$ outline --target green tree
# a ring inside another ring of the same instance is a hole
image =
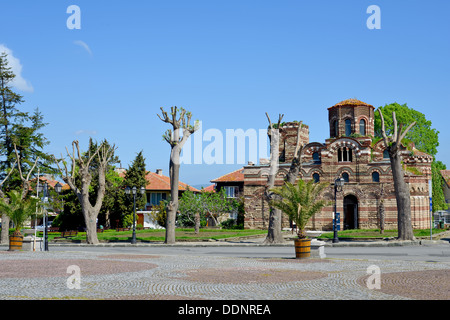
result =
[[[397,103],[392,103],[378,108],[382,112],[385,123],[386,136],[392,136],[394,129],[392,113],[395,112],[398,123],[408,124],[416,122],[416,125],[409,130],[404,138],[414,142],[416,148],[433,156],[437,155],[437,148],[439,144],[438,136],[440,132],[433,128],[431,121],[427,120],[424,114],[414,109],[410,108],[405,104],[401,105]],[[375,113],[374,121],[375,137],[382,137],[381,118],[378,112]]]
[[[432,170],[432,207],[433,213],[440,210],[444,210],[448,209],[448,205],[445,201],[445,197],[443,191],[445,181],[440,172],[442,170],[446,170],[446,165],[439,161],[434,161],[431,166]]]
[[[30,189],[30,180],[34,177],[33,172],[37,165],[42,173],[51,173],[53,172],[49,165],[49,161],[50,157],[43,152],[43,149],[49,142],[40,131],[46,125],[43,121],[43,117],[37,108],[32,115],[18,109],[18,106],[24,102],[23,97],[12,90],[12,83],[15,77],[8,62],[6,53],[0,53],[0,181],[2,181],[2,186],[6,191],[13,190],[22,190],[21,198],[25,199]],[[1,234],[0,243],[6,241],[8,228],[3,228]],[[2,213],[2,221],[4,226],[9,226],[9,217]],[[2,190],[0,197],[5,197]]]
[[[281,187],[271,189],[271,191],[280,196],[271,201],[271,205],[279,209],[289,216],[292,221],[295,222],[298,228],[298,235],[299,239],[306,238],[305,228],[310,218],[320,211],[329,204],[329,202],[321,198],[321,192],[330,184],[326,183],[315,183],[313,180],[306,182],[300,179],[294,184],[287,182]]]
[[[7,193],[9,199],[0,199],[0,208],[5,214],[9,216],[14,225],[14,235],[22,235],[21,230],[24,226],[25,222],[36,212],[36,207],[39,202],[37,198],[22,199],[22,193],[16,190],[13,190]]]
[[[124,187],[131,187],[129,188],[137,187],[138,191],[136,195],[136,209],[143,209],[147,203],[145,193],[143,196],[139,191],[139,188],[148,186],[147,185],[146,175],[147,173],[145,164],[145,160],[142,149],[136,156],[136,157],[125,173],[124,182]],[[129,196],[128,205],[131,209],[131,214],[133,209],[133,198]]]
[[[432,155],[434,160],[432,164],[432,191],[433,211],[444,210],[447,206],[445,199],[441,182],[441,176],[439,170],[446,166],[441,162],[436,160],[437,148],[439,145],[439,131],[432,127],[432,122],[426,119],[424,114],[414,109],[409,107],[405,104],[401,105],[397,103],[392,103],[379,108],[383,115],[387,136],[392,135],[394,130],[392,112],[395,112],[398,123],[408,124],[415,122],[417,123],[410,129],[405,136],[405,140],[412,141],[417,149]],[[375,136],[382,137],[381,118],[377,111],[374,118]]]
[[[51,167],[52,160],[50,155],[46,154],[43,150],[50,143],[41,131],[47,124],[43,122],[43,114],[36,108],[33,114],[19,110],[18,105],[22,104],[24,101],[22,96],[13,91],[11,84],[15,77],[8,64],[7,55],[4,53],[0,55],[0,157],[0,179],[6,176],[6,174],[11,169],[16,157],[14,144],[21,159],[21,168],[24,172],[29,170],[39,157],[37,165],[42,173],[54,173],[55,169]],[[22,187],[22,180],[16,171],[5,185],[7,189],[18,189]]]
[[[200,194],[196,194],[188,188],[182,195],[179,200],[178,212],[177,220],[178,224],[185,227],[195,227],[195,231],[197,232],[200,224],[200,220],[205,218],[206,210],[205,203],[202,203],[202,198]]]

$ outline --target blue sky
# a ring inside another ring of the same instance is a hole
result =
[[[156,117],[160,107],[180,106],[191,111],[194,119],[202,120],[203,131],[213,128],[223,132],[227,129],[258,129],[267,127],[266,110],[273,119],[283,112],[285,121],[301,120],[310,127],[310,141],[324,142],[329,133],[327,108],[344,99],[356,98],[377,107],[394,102],[403,103],[425,114],[440,133],[437,159],[450,166],[450,127],[447,122],[450,111],[450,2],[444,0],[424,1],[345,0],[341,1],[264,1],[258,0],[196,1],[99,1],[33,1],[17,0],[2,3],[0,14],[0,44],[9,49],[22,67],[20,74],[26,84],[17,91],[25,96],[24,110],[40,109],[48,125],[43,131],[51,143],[46,151],[60,155],[76,138],[85,149],[90,136],[99,141],[105,138],[116,144],[123,167],[128,167],[138,151],[143,150],[148,170],[162,169],[167,175],[170,147],[161,138],[168,126]],[[181,167],[181,180],[194,185],[208,184],[210,180],[243,166],[239,164],[229,165],[186,164]],[[71,16],[65,12],[70,5],[77,5],[81,10],[81,30],[69,30],[65,22]],[[378,5],[381,11],[381,29],[369,30],[365,24],[370,15],[366,11],[369,5]]]

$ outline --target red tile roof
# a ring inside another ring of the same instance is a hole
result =
[[[450,188],[450,170],[440,170],[441,174],[443,177],[448,187]]]
[[[213,180],[210,181],[214,183],[221,182],[244,182],[244,179],[243,168],[241,168],[239,169]]]
[[[200,190],[203,192],[215,192],[215,184],[213,184],[209,186],[205,188],[203,188]]]
[[[373,108],[373,106],[371,105],[356,99],[352,98],[353,99],[347,99],[340,102],[336,104],[330,108],[327,109],[330,109],[335,107],[344,106],[369,106]]]
[[[152,172],[148,172],[146,176],[147,183],[146,188],[146,190],[151,190],[156,191],[154,190],[163,191],[170,191],[170,177]],[[182,182],[179,182],[179,191],[185,191],[189,187],[190,190],[195,192],[199,192],[201,191],[197,189]],[[119,176],[124,177],[125,175],[125,171],[119,173]]]
[[[57,183],[60,183],[62,186],[62,190],[69,190],[70,188],[71,187],[67,184],[66,183],[51,179],[48,178],[44,176],[40,176],[39,179],[40,183],[43,183],[47,182],[47,183],[50,187],[54,188]],[[35,178],[30,181],[37,181],[37,178]]]

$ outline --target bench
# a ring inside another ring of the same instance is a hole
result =
[[[78,232],[79,231],[72,230],[70,231],[63,231],[61,232],[61,236],[57,237],[54,238],[56,239],[63,238],[67,238],[77,236]]]
[[[130,231],[130,228],[116,228],[117,233],[118,232],[123,231]]]
[[[97,228],[97,233],[103,233],[104,229],[100,228]]]
[[[59,232],[59,227],[51,227],[47,228],[47,230],[48,234],[52,233]],[[43,236],[44,235],[44,231],[39,231],[39,236]]]

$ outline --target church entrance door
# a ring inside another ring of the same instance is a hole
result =
[[[358,229],[358,199],[353,195],[347,195],[344,199],[344,229]]]

